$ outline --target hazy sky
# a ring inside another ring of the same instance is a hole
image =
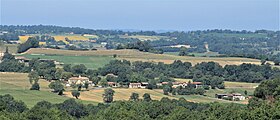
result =
[[[202,30],[219,28],[217,29],[251,30],[262,29],[279,30],[279,0],[0,0],[1,14],[1,25],[28,25],[41,24],[48,25],[71,26],[98,29],[123,29],[158,30]]]

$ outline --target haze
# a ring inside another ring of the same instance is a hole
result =
[[[96,29],[124,29],[147,30],[180,30],[184,31],[191,30],[219,29],[246,30],[266,29],[271,30],[279,30],[279,0],[1,0],[1,25],[36,25],[40,24],[47,25],[72,26]]]

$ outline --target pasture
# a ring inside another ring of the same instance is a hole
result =
[[[39,80],[40,87],[41,87],[40,91],[32,91],[28,89],[31,87],[31,86],[28,79],[28,74],[24,73],[10,73],[0,72],[0,95],[9,94],[13,96],[16,100],[20,100],[24,102],[29,108],[33,106],[38,102],[43,101],[43,100],[48,101],[52,103],[60,103],[70,98],[66,97],[67,96],[60,96],[56,94],[51,92],[51,89],[48,88],[48,84],[50,83],[44,80]],[[94,102],[83,101],[77,100],[84,103],[93,103],[94,105]]]
[[[163,36],[152,36],[138,35],[130,35],[132,36],[124,35],[120,35],[120,38],[132,39],[130,38],[134,39],[138,39],[142,41],[147,41],[148,40],[153,41],[162,39],[166,39],[169,37]]]
[[[17,53],[17,48],[18,50],[17,46],[18,48],[18,44],[3,44],[5,45],[0,45],[0,53],[2,51],[3,53],[6,49],[6,47],[8,47],[9,53],[14,53],[12,54]]]
[[[40,55],[32,54],[25,54],[23,55],[19,55],[30,59],[35,58],[48,59],[52,59],[57,61],[61,63],[68,64],[76,65],[80,64],[84,64],[87,68],[92,69],[96,69],[102,67],[107,64],[112,60],[114,59],[113,56],[80,56],[62,55],[50,55],[38,54]]]
[[[212,62],[210,61],[216,62],[223,66],[226,65],[239,65],[243,63],[247,63],[256,64],[260,65],[260,60],[247,58],[233,57],[200,57],[180,56],[164,54],[155,54],[146,52],[142,52],[135,50],[106,50],[86,51],[79,51],[59,50],[55,49],[37,48],[33,48],[24,53],[26,54],[37,54],[60,55],[81,56],[112,56],[115,54],[117,55],[117,59],[123,60],[123,59],[131,61],[140,61],[159,62],[163,62],[167,64],[173,63],[175,59],[176,60],[180,60],[184,62],[188,62],[192,63],[192,65],[203,62]]]
[[[139,94],[139,98],[142,99],[143,94],[147,93],[150,94],[152,99],[155,100],[159,100],[163,97],[167,97],[171,99],[177,99],[176,97],[164,95],[164,94],[160,92],[155,90],[144,89],[140,89],[134,88],[136,89],[124,88],[114,88],[113,90],[115,91],[114,98],[114,100],[129,100],[131,94],[133,93],[137,93]],[[103,99],[102,94],[104,94],[104,88],[97,88],[95,89],[81,92],[81,94],[79,98],[82,100],[92,101],[97,102],[103,102]],[[65,93],[68,97],[72,97],[71,94],[71,92],[65,92]]]

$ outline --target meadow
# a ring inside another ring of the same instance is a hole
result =
[[[260,60],[247,58],[233,57],[196,57],[184,56],[180,56],[165,54],[155,54],[146,52],[142,52],[135,50],[106,50],[86,51],[79,51],[59,50],[55,49],[37,48],[33,48],[24,53],[26,54],[39,54],[56,55],[60,55],[81,56],[112,56],[115,54],[117,55],[117,59],[123,60],[121,59],[123,59],[131,61],[140,61],[159,62],[163,62],[167,64],[173,63],[175,59],[176,60],[180,60],[184,62],[188,62],[192,63],[192,65],[203,62],[209,62],[211,61],[216,62],[223,66],[226,65],[239,65],[243,63],[247,63],[256,64],[260,65]]]
[[[34,91],[28,90],[31,86],[29,82],[27,73],[12,73],[0,72],[0,95],[9,94],[15,97],[16,100],[20,100],[26,103],[29,108],[33,106],[38,102],[43,100],[48,101],[52,103],[60,103],[70,98],[75,98],[71,95],[71,91],[73,88],[68,87],[65,92],[63,96],[60,96],[54,93],[52,93],[48,86],[50,82],[40,79],[39,81],[40,87],[40,91]],[[141,100],[144,93],[149,93],[154,100],[159,100],[163,97],[167,97],[171,99],[178,99],[183,96],[186,100],[194,102],[200,102],[204,103],[205,102],[209,103],[215,101],[225,103],[231,103],[234,101],[220,100],[215,98],[215,93],[226,93],[235,92],[240,93],[244,95],[244,91],[246,90],[248,91],[248,95],[252,95],[255,88],[254,87],[258,84],[247,83],[229,82],[225,82],[226,86],[226,89],[211,89],[206,92],[205,96],[197,95],[164,95],[162,89],[156,89],[152,90],[146,89],[139,89],[117,88],[113,88],[114,92],[115,90],[114,100],[129,100],[130,95],[133,93],[138,93]],[[94,88],[90,87],[88,91],[82,91],[78,101],[87,104],[95,104],[103,102],[102,94],[104,93],[104,88]],[[234,103],[247,104],[248,100],[243,101],[234,102]],[[177,79],[175,80],[183,81],[183,79]],[[185,79],[185,81],[189,81],[191,79]],[[228,85],[232,88],[227,88]]]
[[[120,38],[125,38],[130,39],[128,38],[138,39],[142,41],[147,41],[148,40],[153,41],[162,39],[166,39],[169,37],[163,36],[152,36],[138,35],[130,35],[132,36],[124,35],[120,35]]]
[[[40,91],[32,91],[28,89],[31,87],[31,86],[28,79],[28,74],[24,73],[10,73],[0,72],[0,95],[10,94],[11,95],[17,100],[20,100],[24,102],[29,108],[33,106],[38,102],[43,101],[43,100],[48,101],[52,103],[60,103],[70,98],[65,96],[60,96],[56,94],[51,92],[51,89],[48,88],[49,82],[48,82],[44,80],[39,80],[40,87]],[[84,101],[78,100],[80,102],[87,104],[89,103],[96,104],[95,102]]]
[[[9,52],[15,54],[13,53],[17,53],[17,48],[18,50],[17,46],[18,48],[18,44],[2,44],[4,45],[0,45],[0,53],[2,51],[3,53],[6,49],[7,46],[8,48]]]
[[[113,56],[98,56],[100,55],[92,56],[80,56],[62,55],[50,55],[38,54],[40,55],[32,54],[23,54],[18,56],[23,56],[30,59],[35,58],[48,59],[52,59],[57,61],[61,63],[74,65],[83,64],[88,68],[91,69],[97,69],[101,67],[102,67],[107,64],[112,60],[114,59]]]
[[[72,34],[74,35],[68,34],[64,34],[66,35],[52,35],[50,36],[54,37],[55,41],[62,41],[66,43],[66,44],[70,44],[68,43],[70,42],[66,41],[66,38],[71,41],[72,40],[87,41],[90,39],[88,38],[94,38],[98,37],[96,35],[90,36],[83,36],[79,34]],[[31,34],[29,35],[23,36],[19,36],[19,40],[22,44],[23,43],[27,41],[29,37],[38,36],[42,36],[39,34]],[[44,44],[42,41],[41,44]]]

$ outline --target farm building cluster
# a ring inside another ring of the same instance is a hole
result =
[[[232,93],[230,94],[215,94],[215,97],[219,99],[224,99],[228,100],[235,101],[245,100],[245,96],[243,96],[239,93]]]

